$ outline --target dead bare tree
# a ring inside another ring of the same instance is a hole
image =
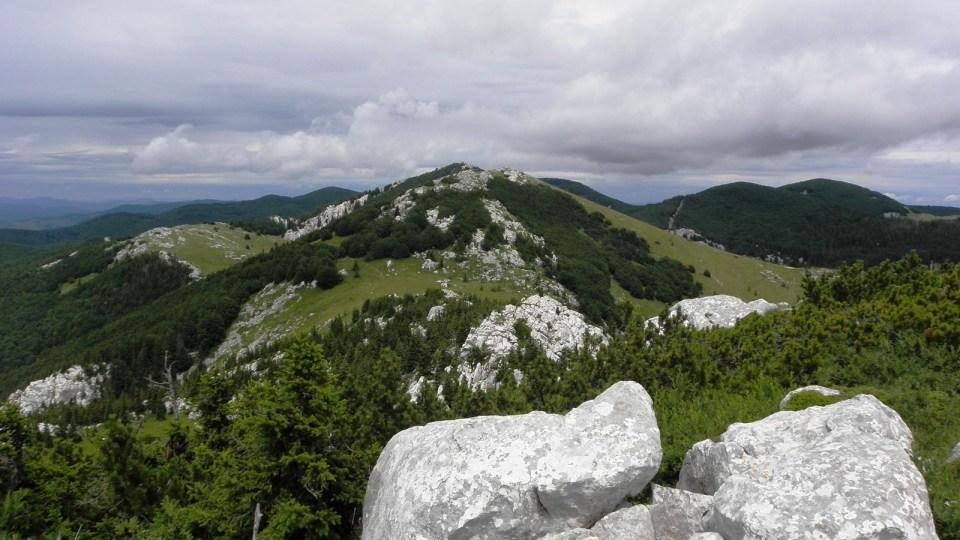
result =
[[[149,376],[146,378],[150,387],[159,389],[165,394],[175,417],[176,422],[180,423],[180,403],[177,397],[176,388],[176,380],[173,371],[173,366],[169,360],[169,352],[165,350],[164,354],[163,379],[158,381]]]
[[[258,532],[260,527],[260,523],[263,516],[261,511],[259,501],[255,507],[254,514],[254,518],[253,529],[252,540],[257,540],[258,536]]]

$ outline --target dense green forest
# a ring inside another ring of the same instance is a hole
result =
[[[135,235],[155,227],[208,222],[241,222],[262,223],[265,218],[274,215],[298,218],[314,213],[323,207],[355,196],[356,192],[344,188],[328,187],[295,197],[270,195],[253,200],[232,202],[207,202],[183,205],[157,212],[135,212],[136,207],[121,208],[122,211],[99,216],[69,227],[39,231],[16,229],[0,229],[0,244],[36,247],[72,243],[80,243],[106,237],[123,238]]]
[[[342,280],[335,267],[335,251],[327,246],[300,242],[280,246],[189,285],[187,268],[150,254],[112,265],[113,250],[104,251],[102,244],[92,244],[47,269],[38,270],[34,263],[6,267],[0,274],[0,284],[6,292],[0,299],[0,367],[0,390],[8,392],[18,385],[73,364],[108,364],[112,371],[106,396],[133,399],[143,392],[144,377],[161,369],[165,351],[169,351],[178,371],[185,370],[219,344],[247,298],[271,282],[317,282],[317,287],[330,288]],[[76,284],[74,289],[63,294],[60,286],[86,276],[93,277]]]
[[[862,259],[868,264],[901,257],[914,250],[927,261],[960,261],[960,220],[915,220],[910,217],[911,209],[879,193],[848,183],[824,179],[815,179],[775,188],[744,182],[725,184],[692,195],[675,197],[652,205],[631,205],[617,201],[576,182],[553,180],[554,185],[662,228],[688,228],[736,253],[762,258],[773,254],[791,263],[830,267]],[[942,216],[947,211],[931,207]]]
[[[441,368],[456,361],[448,350],[489,307],[480,299],[444,300],[439,291],[418,297],[388,298],[370,303],[324,332],[281,345],[281,356],[266,350],[255,373],[232,368],[203,375],[189,398],[200,417],[167,417],[160,430],[146,430],[156,420],[123,414],[97,428],[71,429],[59,438],[37,432],[35,418],[22,418],[11,405],[0,411],[0,452],[4,485],[0,529],[26,537],[42,535],[88,538],[249,538],[257,505],[263,514],[261,538],[356,538],[362,524],[359,519],[366,478],[385,442],[398,430],[427,421],[481,414],[507,414],[532,410],[565,411],[621,379],[641,381],[654,399],[664,448],[664,462],[656,481],[670,484],[676,479],[684,452],[696,441],[721,433],[730,422],[754,420],[773,413],[786,390],[815,382],[841,388],[848,395],[870,392],[897,410],[915,433],[915,458],[928,483],[939,534],[945,540],[960,538],[960,509],[947,503],[960,497],[960,464],[944,465],[951,447],[960,437],[960,364],[960,266],[928,267],[916,256],[867,268],[847,265],[832,275],[806,281],[805,300],[791,311],[748,317],[735,328],[697,331],[672,323],[663,335],[649,331],[634,316],[596,356],[572,353],[553,363],[521,332],[521,348],[503,363],[504,374],[517,367],[526,374],[520,383],[506,375],[499,389],[474,394]],[[431,378],[414,403],[404,391],[411,372]],[[441,301],[447,305],[445,317],[427,322],[425,312]],[[424,325],[426,338],[410,332],[413,322]]]

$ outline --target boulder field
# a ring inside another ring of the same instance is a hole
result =
[[[363,540],[511,539],[526,540],[771,540],[776,539],[901,540],[937,540],[925,482],[911,459],[912,434],[897,413],[872,396],[861,395],[827,406],[779,412],[756,422],[732,425],[717,439],[698,442],[687,453],[676,488],[653,485],[648,504],[633,504],[629,501],[646,489],[661,462],[660,434],[649,394],[636,382],[620,382],[563,416],[538,412],[514,416],[490,416],[432,423],[400,432],[386,445],[370,477],[364,504]]]

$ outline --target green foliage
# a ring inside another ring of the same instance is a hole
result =
[[[110,422],[93,432],[52,437],[37,434],[33,421],[20,417],[12,407],[0,408],[0,457],[5,483],[0,502],[0,529],[27,537],[59,535],[84,538],[249,538],[257,503],[262,509],[261,538],[356,538],[367,476],[385,443],[397,431],[422,422],[482,414],[512,414],[537,409],[563,413],[621,379],[641,382],[654,399],[664,456],[656,482],[675,483],[686,451],[697,441],[720,435],[731,423],[757,420],[775,412],[785,392],[800,385],[819,384],[841,388],[846,396],[869,392],[897,410],[913,431],[915,460],[926,478],[940,538],[957,540],[960,516],[951,502],[960,498],[960,471],[944,461],[960,435],[960,366],[957,362],[960,345],[960,267],[928,268],[916,256],[866,269],[856,264],[806,284],[807,300],[790,311],[745,318],[734,328],[697,331],[670,320],[663,334],[646,330],[639,319],[629,316],[626,328],[594,357],[584,351],[566,353],[555,363],[532,342],[527,325],[517,324],[518,350],[501,362],[499,389],[475,393],[459,383],[454,366],[462,360],[455,346],[495,304],[479,298],[447,299],[440,291],[370,300],[348,320],[335,319],[326,332],[293,341],[258,358],[259,373],[217,372],[202,376],[191,399],[201,417],[147,437],[145,424]],[[426,378],[414,403],[405,393],[407,382],[422,375]],[[792,399],[793,407],[827,403],[819,398],[801,394]],[[442,302],[444,315],[428,322],[425,313]],[[511,375],[516,368],[525,374],[519,382]],[[466,361],[483,361],[476,352]]]
[[[733,252],[762,258],[768,255],[778,255],[788,260],[823,266],[863,260],[870,264],[903,256],[914,249],[926,260],[943,261],[960,259],[960,220],[919,221],[911,219],[884,218],[885,212],[906,216],[913,210],[883,195],[849,183],[823,179],[815,179],[775,188],[744,182],[738,182],[715,187],[690,196],[673,197],[660,203],[647,205],[630,205],[603,195],[579,183],[566,180],[550,180],[553,185],[662,228],[667,228],[671,221],[674,228],[690,228]],[[957,212],[945,207],[918,207],[915,211],[929,210],[936,215],[949,216]]]
[[[840,396],[827,396],[811,391],[806,392],[801,392],[793,395],[787,405],[786,410],[795,411],[802,410],[814,406],[826,406],[845,399]]]

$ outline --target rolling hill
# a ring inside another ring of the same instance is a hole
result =
[[[691,195],[674,197],[657,204],[631,205],[617,201],[575,182],[553,180],[554,185],[664,229],[672,230],[691,238],[704,240],[736,253],[806,265],[832,266],[860,259],[870,264],[902,256],[914,249],[925,259],[935,261],[960,260],[960,221],[915,219],[917,212],[882,194],[849,183],[826,179],[814,179],[775,188],[746,182],[725,184]]]

